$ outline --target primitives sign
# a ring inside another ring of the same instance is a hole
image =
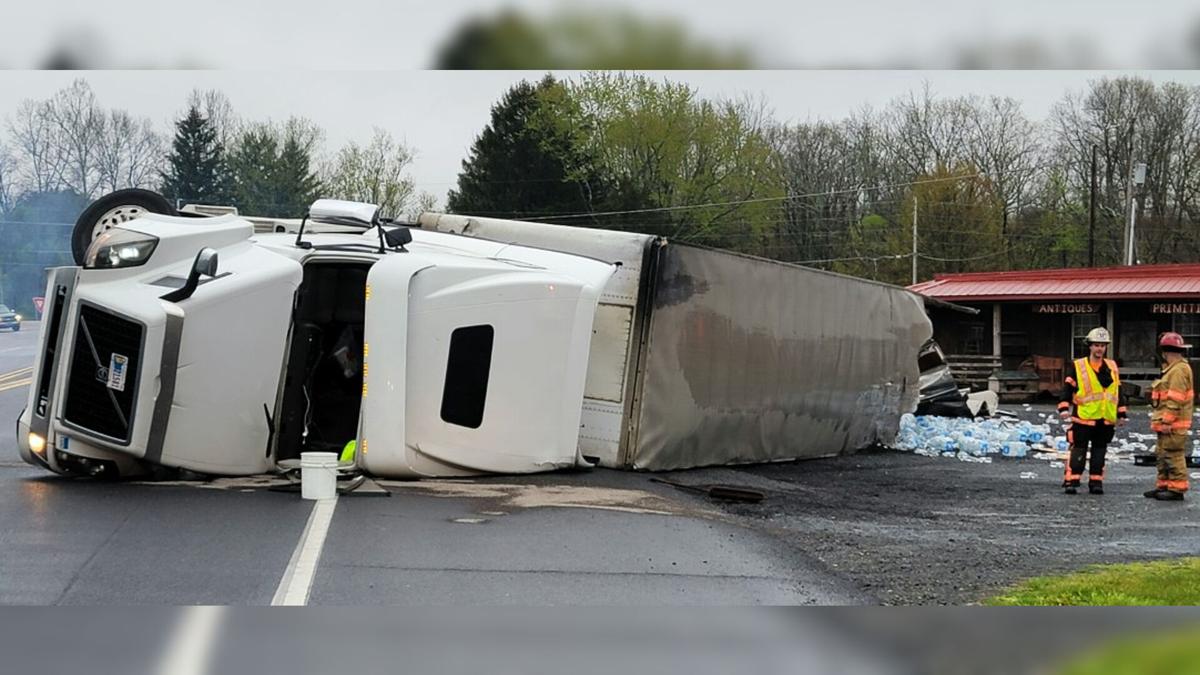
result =
[[[1034,305],[1033,309],[1034,313],[1043,314],[1094,314],[1100,312],[1100,305],[1093,303],[1063,304],[1040,304]]]
[[[1200,313],[1200,303],[1157,303],[1151,305],[1151,313],[1156,314],[1196,314]]]

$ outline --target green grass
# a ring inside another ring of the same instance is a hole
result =
[[[1061,576],[1049,576],[1030,579],[1003,593],[987,600],[983,604],[1000,606],[1200,606],[1200,558],[1192,557],[1150,562],[1093,566],[1079,572]]]
[[[1196,647],[1200,642],[1200,629],[1194,627],[1189,629],[1164,635],[1123,638],[1086,656],[1072,661],[1058,671],[1058,675],[1200,675],[1200,659],[1196,659]]]

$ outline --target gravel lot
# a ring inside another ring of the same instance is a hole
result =
[[[825,460],[676,472],[675,479],[695,484],[731,483],[769,491],[770,497],[760,504],[723,504],[724,511],[743,524],[770,533],[806,559],[813,558],[881,604],[961,604],[981,601],[1014,582],[1031,576],[1071,571],[1091,564],[1143,560],[1200,553],[1200,511],[1195,496],[1184,502],[1165,503],[1144,499],[1141,493],[1154,485],[1154,469],[1125,462],[1109,463],[1105,495],[1063,495],[1060,485],[1062,470],[1038,459],[998,459],[990,464],[968,463],[949,458],[929,458],[885,449]],[[1131,422],[1121,433],[1149,433],[1146,409],[1132,409]],[[1053,410],[1051,404],[1012,409],[1031,420]]]

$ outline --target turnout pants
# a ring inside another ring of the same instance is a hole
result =
[[[1091,426],[1076,423],[1071,425],[1070,435],[1071,439],[1070,457],[1066,467],[1064,478],[1064,486],[1079,486],[1089,454],[1090,444],[1090,464],[1088,468],[1089,484],[1098,484],[1103,481],[1107,448],[1115,433],[1115,427],[1105,424],[1098,424]]]
[[[1188,438],[1188,434],[1184,433],[1158,433],[1156,446],[1157,468],[1157,488],[1178,492],[1186,492],[1189,487],[1185,452]]]

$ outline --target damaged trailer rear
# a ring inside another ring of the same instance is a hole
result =
[[[601,294],[593,329],[579,438],[580,453],[607,467],[656,470],[825,457],[894,441],[901,414],[916,409],[920,377],[917,354],[933,333],[921,298],[905,289],[786,263],[683,244],[648,235],[535,223],[428,213],[419,218],[422,228],[571,253],[621,263]]]

